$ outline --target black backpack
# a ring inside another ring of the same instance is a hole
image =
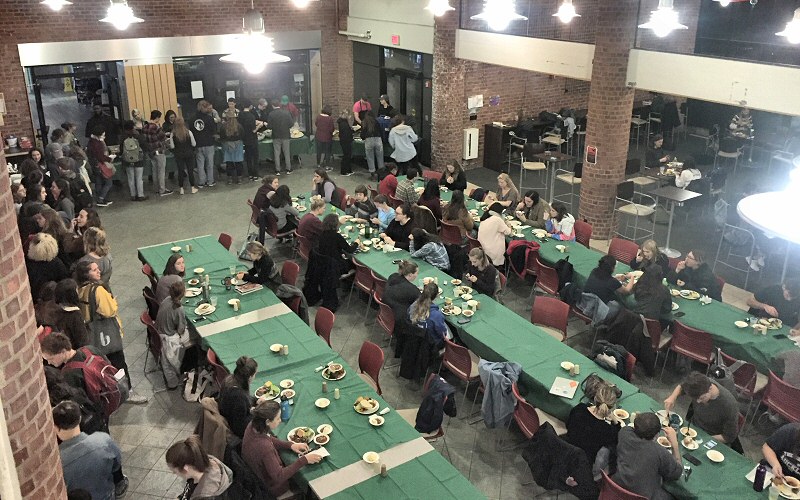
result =
[[[568,283],[572,282],[573,278],[574,271],[574,267],[569,261],[569,257],[565,257],[567,258],[561,259],[557,262],[554,267],[558,276],[559,281],[559,285],[558,287],[559,291]]]

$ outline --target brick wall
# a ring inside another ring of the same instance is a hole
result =
[[[35,336],[36,326],[25,264],[17,227],[17,218],[10,190],[10,181],[7,171],[5,158],[0,150],[0,242],[0,349],[0,396],[7,422],[10,441],[23,498],[35,500],[66,498],[60,461],[39,346]]]
[[[2,22],[0,28],[0,91],[4,93],[8,111],[1,132],[32,136],[33,132],[24,77],[17,48],[17,43],[48,42],[105,39],[227,34],[240,32],[243,12],[250,7],[250,0],[226,0],[224,7],[218,3],[203,1],[186,1],[138,0],[131,4],[137,16],[146,19],[144,23],[134,25],[121,32],[97,20],[103,17],[108,6],[108,0],[82,0],[64,8],[61,12],[54,12],[36,0],[4,0],[2,8]],[[323,77],[322,82],[323,98],[324,102],[348,102],[352,100],[352,44],[337,34],[335,2],[331,0],[313,2],[307,9],[299,10],[288,0],[258,0],[254,6],[263,13],[267,32],[306,30],[322,30],[321,56]],[[346,18],[347,0],[339,2],[342,18]]]
[[[637,0],[619,0],[615,2],[603,3],[598,9],[596,46],[589,100],[586,145],[598,147],[598,159],[595,165],[584,164],[580,204],[580,218],[586,218],[593,226],[594,237],[600,239],[608,238],[612,231],[613,205],[617,184],[623,180],[629,142],[630,119],[635,91],[626,87],[626,70],[631,46],[634,40]]]

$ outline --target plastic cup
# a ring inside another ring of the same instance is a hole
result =
[[[218,298],[216,296],[212,296],[210,299],[210,302],[212,306],[216,307],[217,305]]]
[[[229,274],[233,276],[236,275],[236,265],[230,265],[229,268]]]

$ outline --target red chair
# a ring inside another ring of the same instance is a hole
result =
[[[800,389],[794,387],[784,382],[770,370],[768,382],[763,398],[761,402],[774,412],[780,415],[790,422],[796,422],[800,421]]]
[[[379,299],[376,297],[376,302],[379,307],[379,312],[376,319],[377,324],[384,330],[388,339],[391,340],[395,326],[395,319],[393,310]]]
[[[459,245],[459,246],[464,244],[464,238],[461,234],[461,231],[459,227],[449,222],[441,221],[440,235],[442,242],[446,244]]]
[[[478,371],[478,363],[480,358],[474,354],[468,349],[445,338],[445,352],[439,370],[440,374],[442,367],[445,367],[458,378],[466,383],[464,398],[465,403],[470,382],[480,379]]]
[[[736,388],[740,395],[749,398],[747,409],[746,417],[750,410],[753,401],[756,395],[763,393],[768,382],[768,377],[758,372],[755,366],[748,362],[743,362],[733,373],[733,380]],[[737,359],[724,353],[720,350],[721,357],[724,364],[729,367],[738,361]]]
[[[437,181],[441,181],[442,176],[442,172],[440,172],[432,170],[423,170],[422,173],[423,178],[427,180],[432,179],[436,179]]]
[[[470,251],[475,248],[482,248],[482,246],[480,242],[469,234],[466,235],[468,246],[467,251]]]
[[[309,261],[311,251],[313,246],[311,241],[306,237],[298,233],[296,236],[298,239],[298,246],[297,248],[298,254],[305,262]]]
[[[527,440],[531,439],[538,431],[542,421],[550,422],[558,436],[566,434],[566,428],[564,423],[552,416],[536,408],[529,402],[525,398],[521,396],[516,382],[512,384],[512,393],[517,402],[513,415],[513,419]]]
[[[495,290],[494,297],[499,303],[503,304],[502,297],[506,289],[507,277],[499,271],[497,275],[499,280],[499,289]]]
[[[379,383],[379,377],[385,358],[383,351],[378,345],[368,341],[364,341],[360,350],[358,360],[360,375],[362,379],[375,389],[379,396],[383,394]]]
[[[316,313],[314,327],[315,325],[315,331],[331,348],[331,341],[330,341],[332,329],[335,321],[335,313],[324,307],[319,307]]]
[[[221,232],[218,238],[218,242],[227,250],[230,250],[231,247],[233,242],[232,236],[228,234],[223,232],[222,234]]]
[[[715,278],[720,290],[720,297],[722,297],[722,292],[726,283],[726,282],[723,278],[716,275],[715,274]]]
[[[297,233],[294,229],[282,233],[278,233],[277,220],[273,213],[266,210],[264,219],[266,224],[265,230],[266,234],[277,240],[277,239],[289,237],[293,237]]]
[[[215,352],[211,348],[207,352],[207,360],[212,367],[213,372],[215,381],[218,389],[221,388],[224,381],[229,373],[227,369],[221,364]]]
[[[668,266],[671,271],[675,271],[677,266],[677,265],[681,260],[680,258],[668,257]]]
[[[143,264],[141,271],[149,280],[151,285],[151,288],[154,292],[157,288],[158,280],[152,268],[149,264]]]
[[[663,379],[663,375],[670,351],[680,354],[702,363],[709,367],[711,363],[714,349],[713,340],[710,334],[702,330],[689,327],[679,321],[675,321],[673,327],[672,342],[666,354],[661,376]]]
[[[292,261],[288,260],[283,263],[281,274],[281,283],[287,285],[296,286],[297,278],[300,272],[300,268],[298,264]]]
[[[416,424],[416,416],[419,410],[419,407],[416,408],[396,410],[399,415],[410,425],[415,428]],[[423,434],[424,439],[428,441],[435,441],[442,437],[445,435],[444,429],[441,425],[438,430],[428,434]],[[428,389],[433,379],[439,375],[431,373],[427,378],[423,387],[423,397],[427,395]],[[446,451],[446,442],[443,443],[443,451]]]
[[[535,299],[532,306],[530,319],[531,323],[545,327],[544,331],[563,343],[566,339],[567,333],[567,325],[570,311],[570,307],[567,303],[555,298],[543,296]]]
[[[355,274],[348,301],[348,307],[349,307],[354,289],[357,288],[368,295],[370,301],[373,290],[372,272],[369,268],[359,263],[353,258],[352,261],[355,267]]]
[[[586,221],[576,220],[574,226],[576,237],[576,241],[581,244],[588,248],[589,248],[590,244],[590,240],[593,232],[593,226]]]
[[[147,374],[146,366],[149,353],[152,355],[157,364],[156,369],[151,371],[157,371],[162,368],[160,364],[162,349],[162,342],[154,322],[148,311],[145,311],[141,314],[140,319],[141,323],[146,326],[146,332],[147,348],[143,371]]]
[[[293,312],[299,316],[299,311],[301,304],[301,300],[300,296],[297,296],[290,300],[290,301],[288,305],[289,307]]]
[[[246,237],[250,235],[251,227],[254,226],[259,227],[259,217],[261,212],[259,208],[253,204],[253,202],[248,198],[247,203],[251,210],[251,215],[248,226],[247,232],[245,236]]]
[[[538,250],[528,250],[527,254],[525,266],[523,274],[524,274],[523,279],[528,275],[536,277],[538,270],[537,264],[536,264],[538,257]]]
[[[633,372],[637,360],[635,356],[629,352],[626,357],[625,364],[626,371],[627,381],[632,382]]]
[[[331,199],[334,206],[344,211],[347,207],[347,193],[345,189],[340,187],[336,187],[334,192],[332,195]],[[334,199],[337,202],[333,202]]]
[[[391,207],[395,209],[404,204],[404,202],[395,196],[391,194],[390,194],[388,198],[389,198],[389,203],[388,203]]]
[[[605,471],[601,471],[602,475],[602,481],[599,499],[597,500],[647,500],[647,498],[634,493],[620,486],[616,483],[607,475]]]
[[[608,255],[612,256],[618,261],[626,265],[630,264],[631,261],[636,258],[639,248],[639,247],[635,242],[617,237],[613,237],[608,250]]]
[[[644,320],[647,331],[651,341],[651,345],[656,354],[656,359],[654,363],[654,367],[657,366],[658,357],[663,350],[668,347],[672,340],[672,335],[668,332],[665,333],[659,320],[646,318],[640,315],[640,317]]]
[[[559,282],[558,274],[554,268],[544,264],[537,254],[535,258],[536,268],[536,281],[530,295],[533,295],[537,287],[538,288],[548,295],[558,296]]]
[[[373,292],[372,297],[377,301],[382,300],[384,291],[385,291],[387,280],[385,280],[376,275],[372,270],[370,270],[371,278],[373,282]]]

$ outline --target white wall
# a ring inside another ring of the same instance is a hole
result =
[[[432,14],[426,10],[427,0],[349,0],[348,32],[359,33],[371,32],[372,38],[368,40],[359,38],[354,40],[364,43],[401,49],[429,54],[433,54],[433,31],[434,19]],[[399,45],[393,45],[391,39],[392,35],[399,35]]]

